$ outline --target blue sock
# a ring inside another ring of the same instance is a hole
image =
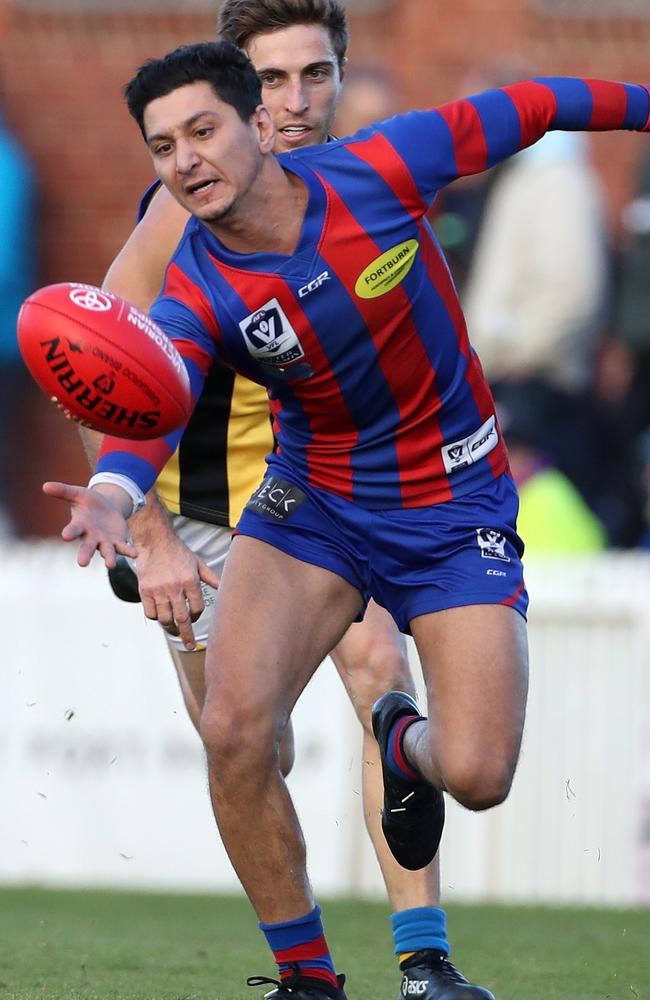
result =
[[[391,919],[395,954],[399,956],[400,962],[415,952],[425,949],[434,949],[442,952],[447,956],[451,950],[447,939],[446,920],[446,914],[444,909],[430,906],[413,908],[393,913]]]

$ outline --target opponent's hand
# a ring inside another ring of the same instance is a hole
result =
[[[65,541],[80,540],[77,558],[78,565],[84,567],[90,563],[95,551],[99,551],[108,569],[115,567],[117,553],[135,558],[137,554],[137,548],[128,542],[128,532],[127,523],[120,507],[120,493],[125,499],[124,506],[132,504],[128,494],[119,487],[111,487],[112,493],[84,487],[55,482],[46,482],[43,486],[43,493],[70,503],[71,518],[60,534]]]
[[[169,634],[179,636],[187,650],[193,650],[196,644],[192,625],[200,616],[205,606],[201,586],[203,582],[216,589],[220,581],[214,572],[185,545],[170,528],[163,533],[159,531],[150,545],[139,541],[136,565],[141,599],[146,617],[159,621]]]

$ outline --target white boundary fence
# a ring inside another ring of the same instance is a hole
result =
[[[209,807],[201,746],[186,718],[165,644],[156,624],[144,622],[139,606],[124,606],[111,596],[100,564],[82,572],[62,543],[23,543],[0,549],[0,597],[4,623],[0,708],[0,786],[4,795],[0,828],[0,884],[88,885],[229,891],[238,886],[215,832]],[[449,803],[443,853],[443,890],[445,899],[579,902],[627,905],[650,903],[650,556],[609,554],[586,560],[529,565],[531,688],[523,755],[509,801],[487,814],[473,816]],[[381,880],[360,819],[360,733],[331,664],[326,662],[303,696],[295,715],[298,756],[290,784],[306,831],[311,875],[319,894],[382,894]]]

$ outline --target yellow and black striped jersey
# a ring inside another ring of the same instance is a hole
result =
[[[246,502],[263,477],[265,470],[265,458],[273,449],[274,442],[267,394],[265,389],[219,364],[215,364],[210,370],[201,396],[176,451],[162,471],[156,484],[156,492],[169,512],[220,525],[234,527]]]

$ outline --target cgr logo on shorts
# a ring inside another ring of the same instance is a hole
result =
[[[304,351],[297,334],[290,323],[278,300],[274,297],[254,313],[249,315],[239,323],[248,351],[254,359],[261,363],[281,370],[285,366],[305,356]]]
[[[476,529],[478,544],[483,558],[497,559],[506,562],[510,562],[510,557],[505,554],[506,537],[500,532],[494,529],[486,528]]]
[[[286,521],[295,511],[305,499],[305,494],[291,483],[275,476],[269,476],[254,493],[245,508],[264,515],[275,521]]]

